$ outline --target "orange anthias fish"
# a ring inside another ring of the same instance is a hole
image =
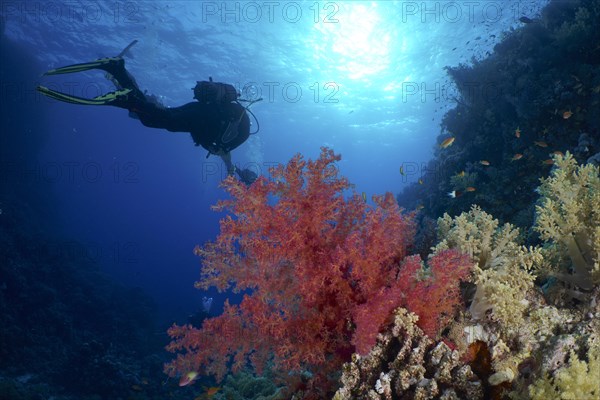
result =
[[[221,387],[204,387],[205,391],[205,394],[207,398],[212,398],[217,392],[221,390]]]
[[[564,119],[568,119],[574,114],[569,110],[567,111],[566,111],[562,114],[563,118]]]
[[[565,155],[560,151],[555,151],[551,154],[563,157]]]
[[[191,371],[181,376],[179,383],[180,388],[181,387],[186,386],[193,383],[199,376],[198,372],[192,371]]]
[[[214,395],[222,389],[221,387],[209,387],[203,386],[204,391],[201,395],[196,397],[194,400],[208,400],[212,399]]]
[[[521,132],[518,126],[515,131],[515,134],[516,138],[520,138],[521,134]]]
[[[544,148],[548,147],[548,144],[544,141],[534,141],[534,144],[540,147]]]
[[[516,153],[512,158],[511,161],[515,161],[521,159],[523,156],[524,155],[520,153]]]
[[[552,165],[554,164],[554,160],[552,159],[547,159],[542,162],[545,165]]]
[[[479,162],[481,165],[488,166],[490,165],[490,162],[486,160],[482,160]]]
[[[450,137],[446,139],[440,144],[440,148],[446,148],[452,145],[455,140],[455,137]]]
[[[464,190],[467,192],[472,192],[476,191],[476,188],[471,186],[468,187]]]

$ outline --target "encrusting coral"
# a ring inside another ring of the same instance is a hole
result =
[[[344,365],[341,381],[343,386],[337,391],[333,399],[340,400],[368,399],[372,400],[411,399],[467,399],[474,400],[483,399],[484,393],[482,383],[469,366],[460,361],[458,351],[452,350],[442,341],[437,342],[426,335],[416,324],[419,317],[400,307],[395,314],[393,326],[384,334],[380,335],[377,346],[366,356],[353,355],[352,362]]]

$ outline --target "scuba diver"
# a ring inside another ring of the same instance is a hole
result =
[[[189,132],[196,146],[200,145],[208,151],[207,157],[212,154],[220,157],[225,164],[229,175],[237,174],[242,182],[248,185],[256,180],[258,174],[248,169],[239,169],[231,162],[231,151],[246,141],[250,134],[250,122],[247,112],[253,115],[248,109],[249,105],[262,99],[251,101],[239,99],[239,95],[232,85],[211,81],[198,81],[193,89],[195,101],[178,107],[169,108],[162,105],[155,96],[146,94],[141,91],[132,75],[125,68],[125,61],[122,56],[123,52],[119,56],[99,59],[91,62],[66,66],[48,71],[44,75],[66,74],[96,69],[105,71],[108,77],[115,85],[118,90],[90,99],[83,98],[52,90],[43,86],[38,86],[37,90],[46,96],[63,102],[86,105],[108,105],[127,109],[131,117],[138,119],[147,127],[160,128],[173,132]],[[249,102],[248,106],[241,105],[240,101]]]

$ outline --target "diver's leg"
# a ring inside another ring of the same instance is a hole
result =
[[[42,94],[53,99],[64,102],[83,105],[113,105],[120,106],[120,104],[127,104],[129,96],[132,91],[129,89],[123,89],[98,96],[92,99],[84,98],[56,91],[43,86],[38,86],[36,89]]]
[[[107,57],[103,58],[89,62],[70,65],[54,69],[48,71],[43,75],[54,75],[72,73],[80,72],[89,70],[94,69],[104,69],[104,67],[110,64],[118,63],[118,61],[123,59],[120,57]]]
[[[73,73],[97,69],[105,71],[113,76],[117,81],[119,85],[119,89],[130,89],[134,91],[140,91],[135,80],[128,72],[125,68],[125,60],[121,57],[107,57],[85,63],[80,63],[54,69],[46,72],[44,75],[53,75]]]
[[[141,92],[135,80],[131,74],[126,70],[125,66],[125,62],[123,58],[117,57],[114,62],[107,63],[102,65],[97,68],[102,69],[112,76],[113,79],[111,79],[119,89],[130,89],[135,92]]]
[[[42,86],[38,86],[37,90],[44,95],[60,101],[76,104],[91,105],[112,105],[117,107],[129,109],[136,108],[143,108],[148,101],[146,97],[140,90],[132,75],[125,68],[125,63],[123,57],[111,57],[97,60],[87,63],[76,64],[55,69],[49,71],[44,75],[51,75],[64,74],[84,71],[94,69],[99,69],[108,73],[117,87],[116,91],[101,95],[91,99],[87,99],[55,91]]]

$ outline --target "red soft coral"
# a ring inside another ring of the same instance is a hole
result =
[[[405,258],[408,244],[414,235],[413,218],[402,213],[391,194],[374,198],[375,207],[368,206],[358,195],[345,199],[342,193],[351,187],[346,179],[339,177],[334,162],[341,158],[323,147],[319,160],[307,162],[298,154],[288,164],[271,170],[272,179],[260,178],[249,187],[230,177],[223,182],[232,199],[217,204],[216,210],[229,210],[233,214],[221,220],[221,232],[216,241],[194,251],[203,258],[202,278],[195,286],[204,289],[215,285],[219,290],[248,291],[239,305],[226,305],[223,315],[205,321],[200,329],[189,326],[174,326],[168,331],[173,340],[167,349],[174,352],[184,351],[164,369],[172,376],[192,370],[215,375],[220,380],[229,370],[236,371],[250,364],[259,372],[268,364],[285,372],[288,380],[296,379],[289,372],[311,371],[313,387],[326,388],[331,373],[337,371],[355,350],[366,354],[396,307],[403,306],[420,315],[420,324],[428,334],[435,335],[452,314],[459,301],[458,282],[468,274],[469,259],[453,251],[443,252],[429,260],[429,268],[423,269],[419,256]]]
[[[472,263],[469,257],[454,250],[445,250],[431,257],[426,268],[418,255],[406,257],[401,266],[397,278],[365,303],[356,307],[354,313],[356,328],[352,342],[355,346],[357,352],[364,355],[374,346],[379,330],[386,325],[394,309],[401,306],[413,312],[419,316],[418,324],[427,335],[435,338],[448,323],[461,305],[460,282],[467,280],[472,267]]]
[[[402,305],[419,316],[418,326],[428,335],[435,338],[454,316],[455,312],[462,306],[461,301],[460,282],[468,280],[473,264],[469,256],[453,249],[442,251],[428,259],[427,268],[422,268],[422,262],[419,256],[406,257],[402,267],[399,282],[412,282],[409,287],[405,288]],[[412,271],[420,271],[421,278],[417,277]]]
[[[192,370],[201,370],[222,378],[231,362],[233,371],[243,367],[250,361],[260,371],[269,360],[276,367],[289,371],[311,370],[323,382],[329,373],[338,369],[355,349],[351,342],[355,307],[375,297],[395,280],[409,241],[414,235],[413,220],[402,213],[391,194],[374,198],[375,207],[368,206],[359,195],[345,200],[343,192],[351,187],[346,178],[340,178],[334,164],[340,158],[330,150],[323,148],[319,160],[306,162],[298,154],[286,165],[271,170],[272,179],[261,178],[249,187],[232,178],[225,179],[224,186],[233,199],[220,202],[216,210],[228,209],[234,214],[221,220],[221,233],[216,241],[195,250],[203,259],[201,280],[195,285],[199,288],[216,287],[220,290],[250,290],[239,306],[227,305],[223,315],[205,321],[200,330],[190,326],[175,326],[168,331],[173,340],[167,349],[186,352],[165,367],[170,375]],[[368,329],[377,331],[382,327],[374,325]],[[390,313],[387,306],[380,313]]]

